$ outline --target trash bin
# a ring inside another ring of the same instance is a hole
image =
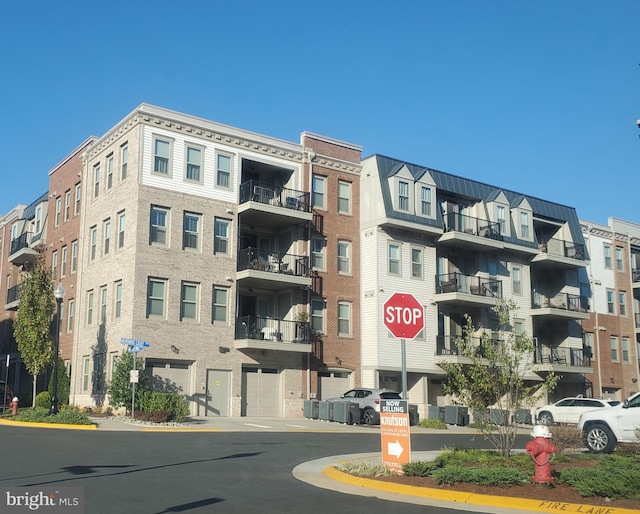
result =
[[[507,410],[497,409],[489,409],[489,422],[494,425],[504,426],[508,425],[509,416]]]
[[[319,402],[319,420],[332,421],[333,413],[333,402]]]
[[[428,406],[428,419],[439,419],[443,421],[444,421],[445,415],[445,407],[443,406]]]
[[[333,402],[333,415],[331,416],[331,420],[336,422],[343,423],[348,423],[349,417],[349,402],[341,401]]]
[[[315,400],[305,400],[303,406],[303,414],[305,418],[314,419],[318,419],[319,415],[319,401]]]
[[[419,417],[418,406],[413,404],[409,404],[408,407],[409,414],[410,418],[410,424],[411,426],[415,426],[419,424]]]
[[[532,424],[532,412],[528,409],[517,409],[515,415],[515,422],[518,424]]]
[[[444,413],[444,423],[462,426],[466,426],[469,422],[468,413],[468,407],[460,406],[446,406]]]
[[[361,416],[359,404],[351,402],[348,405],[348,419],[347,423],[354,425],[360,424]]]

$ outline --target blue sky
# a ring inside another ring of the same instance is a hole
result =
[[[30,2],[3,2],[0,8],[0,165],[0,213],[5,214],[18,203],[29,203],[48,189],[48,172],[90,135],[100,135],[144,102],[294,142],[305,130],[362,145],[364,156],[378,153],[575,207],[581,218],[605,224],[610,215],[640,224],[640,132],[635,121],[640,118],[640,4],[637,0],[437,1],[238,1],[193,0],[189,2],[38,0]]]

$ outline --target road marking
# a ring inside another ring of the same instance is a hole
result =
[[[306,427],[302,425],[292,424],[287,424],[285,425],[289,427],[300,428],[306,428]]]
[[[270,426],[255,424],[249,423],[245,423],[245,425],[260,428],[271,428]]]

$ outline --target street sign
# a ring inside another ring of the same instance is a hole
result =
[[[388,329],[396,338],[409,339],[415,338],[424,328],[425,321],[424,308],[412,294],[404,293],[395,293],[384,303],[383,310],[383,320],[385,325]]]
[[[131,370],[130,373],[130,383],[138,383],[139,381],[139,371],[137,370]]]
[[[382,449],[382,462],[385,467],[397,472],[402,472],[402,465],[411,462],[410,421],[407,400],[380,400],[380,425]]]
[[[125,338],[121,338],[121,343],[128,346],[127,351],[132,352],[139,352],[146,348],[150,347],[150,343],[145,341],[131,339]]]

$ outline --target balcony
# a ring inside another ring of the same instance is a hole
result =
[[[471,250],[501,249],[504,247],[503,238],[500,234],[500,224],[496,222],[492,222],[482,219],[456,213],[449,213],[444,216],[445,226],[445,232],[439,239],[440,243]]]
[[[634,313],[635,330],[636,329],[640,329],[640,313]]]
[[[634,284],[634,286],[640,286],[640,269],[638,268],[632,268],[632,281]]]
[[[540,253],[533,258],[532,263],[536,268],[551,269],[576,269],[586,266],[584,245],[553,238],[539,244],[539,249]]]
[[[587,320],[590,316],[588,309],[588,298],[578,295],[566,293],[557,293],[553,295],[549,293],[534,291],[533,295],[531,316],[547,316],[551,318],[562,319]]]
[[[251,180],[240,185],[238,214],[243,214],[242,222],[249,225],[273,228],[279,228],[289,225],[306,221],[313,222],[310,201],[310,193],[291,189],[266,183]]]
[[[271,251],[261,250],[251,247],[239,251],[238,258],[238,264],[236,281],[242,280],[242,286],[250,288],[266,288],[272,290],[286,289],[294,287],[312,286],[312,282],[308,257]]]
[[[536,350],[535,355],[534,362],[538,371],[559,371],[573,373],[593,373],[590,357],[585,354],[584,350],[571,348],[539,346]]]
[[[36,261],[38,253],[31,245],[40,241],[41,234],[37,234],[34,238],[33,233],[26,232],[11,241],[11,245],[9,258],[9,262],[16,265],[23,265],[27,263],[32,263]]]
[[[502,280],[465,275],[456,272],[436,276],[436,292],[435,301],[439,303],[452,302],[463,302],[467,304],[478,306],[494,306],[502,297]]]
[[[471,359],[460,354],[458,347],[461,336],[449,336],[439,335],[437,338],[436,354],[439,358],[435,360],[450,362],[471,363]],[[496,346],[500,344],[500,340],[494,337],[490,337],[488,340],[484,340],[480,337],[472,337],[472,343],[477,347],[479,356],[484,358],[484,349],[485,345],[491,345]]]
[[[20,297],[21,283],[8,289],[7,294],[7,299],[6,297],[7,302],[4,307],[5,310],[16,310],[18,307],[20,301]]]
[[[250,316],[236,318],[235,329],[235,348],[240,349],[274,350],[281,351],[303,353],[312,353],[310,323]]]

